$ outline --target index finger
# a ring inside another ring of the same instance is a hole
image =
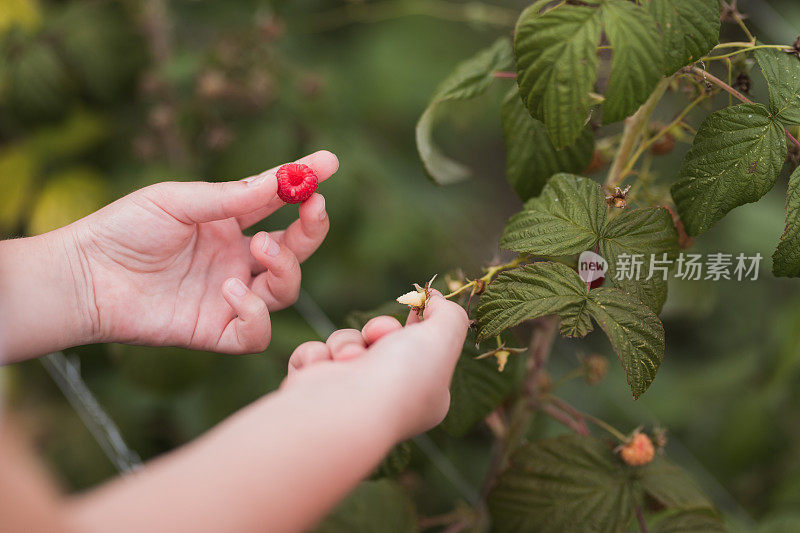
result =
[[[465,337],[469,324],[469,318],[463,307],[456,303],[445,299],[438,290],[432,289],[430,292],[430,297],[425,307],[423,314],[423,320],[420,321],[416,310],[412,309],[410,312],[406,322],[406,326],[413,324],[420,323],[424,324],[429,323],[434,327],[443,331],[451,332],[456,336],[461,336]]]
[[[326,150],[320,150],[295,161],[295,163],[307,165],[316,173],[319,182],[325,181],[333,175],[339,168],[339,161],[335,154]],[[261,208],[257,210],[237,218],[240,228],[245,229],[262,220],[286,204],[276,195]],[[276,179],[276,172],[283,165],[279,165],[258,175],[245,178],[247,180],[253,181],[259,179]]]

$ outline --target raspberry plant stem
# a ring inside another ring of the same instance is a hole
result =
[[[619,149],[611,165],[605,184],[608,188],[612,189],[620,184],[623,177],[622,173],[638,140],[642,135],[648,123],[650,117],[669,86],[673,77],[668,77],[661,80],[645,103],[630,117],[626,121]]]
[[[701,61],[707,61],[720,60],[724,59],[743,53],[745,53],[760,49],[774,49],[786,51],[791,49],[791,46],[779,45],[755,45],[739,49],[733,52],[721,55],[715,56],[707,56],[702,58]]]
[[[708,97],[707,95],[701,95],[687,106],[671,123],[663,128],[655,135],[645,142],[643,142],[629,160],[627,164],[620,174],[620,181],[626,177],[630,173],[640,157],[659,139],[673,128],[682,122],[692,109]]]
[[[486,269],[487,273],[480,278],[468,282],[452,292],[443,297],[447,299],[450,299],[461,294],[469,289],[477,289],[478,285],[482,282],[488,285],[496,275],[505,270],[514,268],[525,262],[530,258],[526,255],[519,255],[516,258],[509,262],[501,265],[491,266]]]
[[[609,424],[577,409],[562,399],[553,395],[546,395],[545,400],[555,405],[563,411],[568,413],[575,418],[588,421],[603,429],[616,438],[621,442],[625,442],[629,439],[624,434]]]
[[[685,71],[705,81],[711,82],[735,97],[739,100],[745,103],[753,104],[754,102],[722,80],[708,72],[695,66],[686,67]],[[784,131],[788,139],[800,149],[800,141],[791,134],[788,129],[784,128]]]

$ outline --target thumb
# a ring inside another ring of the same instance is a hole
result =
[[[274,171],[267,171],[247,180],[224,182],[164,182],[142,189],[148,198],[165,211],[180,221],[187,224],[207,222],[241,216],[257,210],[277,196],[277,181]]]

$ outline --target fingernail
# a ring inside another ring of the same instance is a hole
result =
[[[264,235],[264,242],[262,245],[262,250],[268,255],[273,257],[278,255],[280,251],[280,248],[277,242],[273,239],[266,233]]]
[[[234,278],[227,281],[226,284],[228,289],[234,296],[241,297],[246,294],[246,288],[242,281],[238,279]]]
[[[322,198],[322,202],[319,215],[319,220],[322,221],[327,217],[327,214],[325,208],[325,200],[323,196]]]

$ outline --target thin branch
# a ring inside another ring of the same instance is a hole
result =
[[[648,529],[647,525],[641,506],[637,504],[636,509],[636,515],[639,526],[642,533],[648,533]]]
[[[517,74],[516,72],[506,71],[497,71],[493,73],[493,77],[497,79],[515,79],[517,78]]]
[[[483,483],[482,496],[485,498],[498,476],[506,467],[510,456],[523,438],[538,403],[541,373],[544,368],[558,330],[559,321],[557,317],[547,317],[534,321],[534,331],[529,344],[529,356],[527,362],[526,375],[521,395],[511,408],[506,427],[506,434],[504,439],[498,441],[498,445],[493,450],[491,462]]]
[[[731,3],[727,2],[723,2],[723,5],[726,11],[731,14],[736,22],[746,35],[751,42],[755,42],[755,38],[746,25],[743,18],[739,12],[736,6],[736,1]]]
[[[686,67],[685,71],[690,73],[706,81],[711,82],[735,97],[745,103],[754,104],[754,102],[743,94],[735,89],[725,82],[712,74],[695,66]],[[788,139],[800,149],[800,141],[791,134],[788,129],[784,128],[784,131]]]
[[[725,59],[743,53],[745,53],[760,49],[775,49],[785,51],[792,49],[790,46],[782,45],[757,45],[740,49],[730,53],[717,56],[707,56],[702,58],[703,61],[708,61]]]
[[[579,410],[562,399],[552,395],[548,395],[546,399],[563,411],[569,414],[574,418],[582,421],[585,420],[590,422],[603,429],[616,438],[621,442],[625,442],[628,438],[614,427],[602,420]]]
[[[624,130],[619,149],[612,163],[605,183],[607,187],[612,188],[619,185],[623,177],[622,172],[626,165],[636,144],[640,138],[646,127],[650,117],[669,86],[672,78],[668,77],[663,79],[656,87],[648,99],[633,115],[626,120]]]
[[[700,103],[709,96],[703,94],[692,102],[668,125],[663,128],[655,135],[640,145],[640,146],[630,159],[620,174],[620,181],[626,177],[631,172],[639,158],[659,139],[673,128],[682,122],[682,121],[694,107]]]
[[[563,425],[571,429],[576,433],[580,435],[586,436],[590,435],[590,431],[583,420],[574,418],[551,403],[547,403],[540,408],[543,412]]]
[[[136,452],[128,447],[124,440],[118,427],[99,403],[82,378],[80,368],[80,360],[76,357],[67,357],[61,351],[44,356],[40,361],[81,419],[91,434],[112,463],[125,475],[137,471],[142,465],[142,461]]]
[[[189,161],[189,150],[181,133],[177,120],[176,111],[179,107],[179,101],[176,89],[172,83],[164,77],[164,71],[172,61],[173,53],[172,33],[173,29],[169,12],[168,0],[148,0],[142,4],[140,20],[145,38],[154,67],[155,74],[163,78],[164,92],[161,99],[163,105],[172,112],[164,114],[164,123],[159,132],[170,162],[180,167],[187,168]]]

